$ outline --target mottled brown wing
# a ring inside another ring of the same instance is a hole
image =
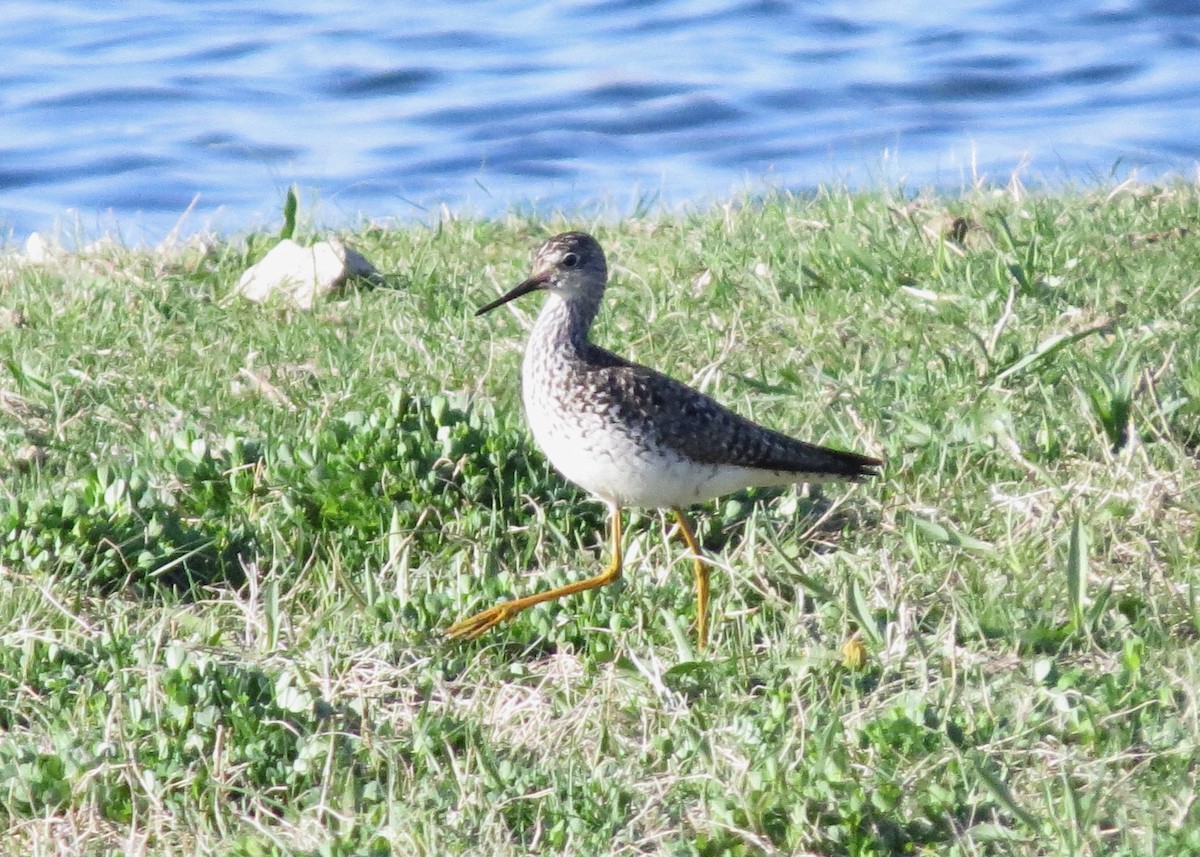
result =
[[[590,384],[603,407],[614,409],[622,424],[647,425],[657,443],[696,461],[708,464],[723,464],[776,471],[850,479],[873,475],[881,462],[871,457],[834,450],[803,442],[758,425],[736,414],[706,395],[652,369],[625,361],[609,352],[597,348],[598,365],[590,370]]]

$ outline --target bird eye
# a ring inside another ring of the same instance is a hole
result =
[[[561,263],[564,267],[571,268],[575,267],[579,263],[579,258],[577,254],[572,252],[573,253],[568,253],[561,258]]]

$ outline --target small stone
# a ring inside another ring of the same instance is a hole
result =
[[[20,310],[9,308],[0,307],[0,331],[11,329],[23,328],[28,326],[28,320],[25,314]]]
[[[111,257],[120,249],[115,239],[109,235],[105,235],[98,239],[91,242],[82,248],[81,255],[85,256],[102,257]]]
[[[46,262],[48,258],[50,250],[48,242],[37,232],[33,232],[27,238],[24,245],[24,255],[29,262],[35,264],[42,264]]]
[[[345,283],[350,276],[374,279],[380,277],[373,265],[357,251],[337,240],[321,241],[311,247],[304,247],[289,239],[284,238],[266,256],[243,274],[236,290],[251,301],[262,302],[273,294],[282,293],[300,308],[311,308],[316,296],[326,294]]]
[[[18,450],[13,457],[13,463],[17,472],[24,473],[43,465],[46,459],[46,449],[42,446],[30,444]]]

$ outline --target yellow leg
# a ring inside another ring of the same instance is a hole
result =
[[[706,645],[708,621],[707,616],[709,597],[709,566],[701,559],[701,550],[694,533],[686,517],[681,509],[674,507],[673,511],[684,539],[693,555],[693,566],[696,579],[697,593],[697,624],[698,648],[703,650]]]
[[[611,560],[607,568],[598,575],[545,592],[503,602],[455,623],[445,630],[445,634],[453,639],[475,638],[504,621],[512,618],[530,606],[610,584],[620,579],[622,571],[621,530],[621,510],[613,504],[610,508],[612,543]]]

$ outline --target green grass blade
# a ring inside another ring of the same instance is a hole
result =
[[[1073,522],[1069,539],[1068,555],[1066,572],[1068,597],[1074,626],[1077,630],[1085,630],[1086,585],[1089,571],[1088,540],[1082,517],[1076,517]]]
[[[999,370],[991,379],[993,383],[997,383],[1027,370],[1038,363],[1051,357],[1068,347],[1098,333],[1109,330],[1112,326],[1106,322],[1072,334],[1055,334],[1041,341],[1033,350]]]
[[[990,770],[992,762],[984,756],[971,755],[973,767],[980,780],[987,789],[1003,807],[1032,832],[1037,833],[1041,827],[1039,820],[1031,813],[1018,804],[1009,787]]]
[[[292,239],[295,235],[298,207],[298,199],[296,186],[292,185],[289,189],[285,198],[285,202],[283,211],[284,221],[283,226],[280,232],[280,239],[285,240]]]

